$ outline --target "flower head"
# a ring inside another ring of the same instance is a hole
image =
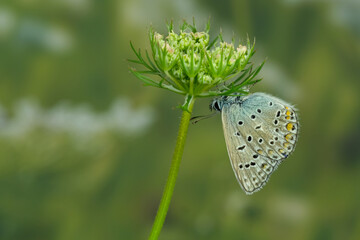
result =
[[[143,65],[148,71],[140,71],[133,69],[130,70],[135,76],[142,80],[145,84],[162,88],[181,94],[193,97],[204,97],[224,95],[243,95],[248,94],[249,87],[262,79],[254,79],[262,67],[263,63],[253,70],[249,61],[254,53],[254,45],[247,40],[246,46],[242,45],[235,46],[234,42],[230,43],[224,42],[220,33],[214,40],[210,41],[209,30],[209,23],[205,31],[198,31],[194,25],[184,22],[180,29],[179,33],[174,32],[172,22],[168,27],[169,30],[166,36],[156,32],[151,27],[149,35],[152,53],[152,60],[146,51],[147,62],[142,56],[140,50],[137,52],[131,43],[131,47],[139,60],[129,60],[132,62]],[[145,74],[157,75],[160,78],[151,78]]]

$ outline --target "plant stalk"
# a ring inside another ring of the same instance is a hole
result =
[[[170,170],[161,201],[155,218],[149,238],[149,240],[157,240],[159,236],[165,220],[173,193],[178,173],[180,164],[182,157],[186,138],[191,116],[192,109],[193,109],[195,98],[192,98],[189,103],[188,107],[188,111],[184,110],[182,111],[182,115],[178,133],[176,145],[171,164]]]

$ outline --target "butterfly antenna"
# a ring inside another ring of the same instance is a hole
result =
[[[217,112],[215,112],[213,113],[208,115],[200,116],[196,116],[191,118],[190,120],[192,124],[195,124],[200,121],[206,119],[210,118],[217,114]]]

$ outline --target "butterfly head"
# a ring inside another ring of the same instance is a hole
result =
[[[243,96],[222,96],[220,97],[214,98],[210,104],[209,108],[210,108],[211,112],[213,110],[221,112],[224,105],[233,104],[242,104],[242,102],[247,98]]]

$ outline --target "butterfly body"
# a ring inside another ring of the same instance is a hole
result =
[[[282,100],[267,94],[261,93],[255,93],[250,95],[237,97],[224,96],[214,99],[210,106],[211,109],[221,112],[225,139],[230,160],[236,177],[242,188],[246,194],[251,194],[260,190],[267,182],[271,174],[276,170],[280,163],[290,155],[294,150],[297,138],[299,125],[296,113],[294,107]]]

